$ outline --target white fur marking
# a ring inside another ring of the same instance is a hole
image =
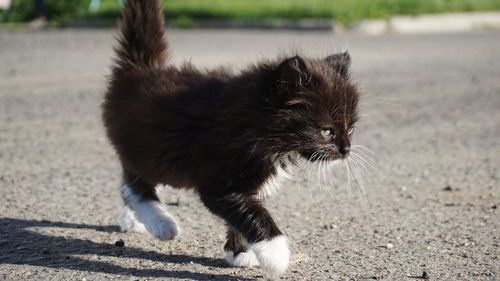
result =
[[[119,220],[120,230],[123,232],[128,232],[130,231],[135,232],[146,233],[147,231],[144,225],[136,219],[133,213],[130,209],[129,207],[125,206],[122,209],[121,216],[120,214]]]
[[[289,171],[293,168],[295,160],[291,160],[290,158],[294,159],[294,156],[286,154],[280,159],[276,160],[275,164],[276,174],[268,179],[268,180],[262,187],[259,191],[257,197],[260,201],[268,198],[277,193],[279,189],[284,182],[286,180],[291,178]],[[285,168],[282,167],[282,164],[284,164]]]
[[[245,267],[249,268],[252,267],[256,267],[260,265],[255,254],[252,250],[248,250],[247,252],[242,252],[235,256],[233,252],[231,251],[225,252],[225,259],[231,266],[240,267]]]
[[[251,244],[250,248],[256,255],[262,269],[269,273],[273,275],[279,275],[283,274],[286,270],[288,266],[290,258],[290,251],[288,247],[288,241],[285,235],[280,235],[270,240],[266,240]]]
[[[174,218],[170,215],[162,204],[156,201],[143,201],[134,194],[127,185],[123,185],[123,195],[135,217],[139,222],[143,224],[146,230],[155,237],[161,240],[171,240],[180,234],[180,230]]]

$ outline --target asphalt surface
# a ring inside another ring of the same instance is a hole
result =
[[[354,184],[348,187],[341,167],[337,170],[338,186],[321,185],[316,172],[297,173],[268,204],[278,223],[291,240],[292,264],[281,280],[420,280],[424,271],[431,280],[500,280],[500,147],[500,32],[400,36],[392,35],[373,37],[316,32],[174,30],[169,33],[175,64],[187,59],[202,67],[232,65],[237,70],[256,60],[295,50],[316,56],[348,48],[353,58],[353,78],[363,90],[362,112],[363,120],[356,129],[354,142],[368,147],[377,154],[376,172],[365,182],[366,200]],[[119,233],[116,221],[120,208],[119,192],[120,172],[117,158],[106,139],[100,118],[100,108],[114,42],[112,30],[65,30],[37,32],[0,32],[0,280],[136,280],[153,279],[176,280],[248,280],[269,278],[258,269],[228,268],[223,260],[224,224],[205,210],[194,194],[162,188],[162,198],[180,223],[184,233],[174,241],[157,241],[143,234]],[[114,246],[119,239],[124,241],[124,247]]]

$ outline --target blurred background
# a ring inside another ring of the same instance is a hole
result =
[[[267,21],[298,19],[333,19],[342,24],[348,26],[365,19],[386,19],[395,15],[413,15],[458,12],[489,11],[500,10],[500,1],[496,0],[357,0],[310,0],[306,1],[296,0],[163,0],[168,21],[175,26],[184,27],[196,26],[198,22],[206,20]],[[104,21],[114,20],[119,14],[119,8],[124,0],[74,0],[70,1],[52,0],[1,0],[3,11],[1,15],[2,22],[19,23],[30,21],[37,16],[36,2],[44,2],[46,15],[53,26],[61,26],[78,20],[89,19]]]
[[[367,147],[357,167],[358,181],[347,182],[343,165],[330,170],[336,181],[320,175],[318,167],[299,170],[267,204],[281,228],[290,238],[293,255],[290,270],[280,280],[489,280],[499,280],[500,242],[500,42],[500,0],[164,0],[173,65],[188,61],[200,68],[227,67],[236,73],[259,60],[297,52],[305,56],[321,58],[338,51],[349,50],[352,58],[351,77],[361,90],[361,119],[355,130],[353,143]],[[101,106],[113,60],[117,31],[115,27],[121,0],[0,0],[0,280],[267,280],[260,270],[228,268],[222,258],[225,232],[223,223],[207,212],[194,193],[161,187],[161,199],[180,223],[184,233],[175,241],[157,241],[141,234],[118,232],[117,221],[121,204],[119,195],[120,165],[106,137],[101,120]],[[115,245],[122,238],[125,248]]]

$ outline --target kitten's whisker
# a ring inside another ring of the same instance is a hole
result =
[[[329,182],[329,186],[326,187],[326,189],[329,194],[331,199],[334,200],[335,200],[335,198],[331,191],[329,187],[333,187],[335,185],[335,181],[333,171],[331,171],[332,164],[328,163],[325,165],[326,173],[327,171],[327,178]],[[328,177],[330,175],[332,176]],[[333,184],[332,182],[333,179]]]
[[[352,199],[351,198],[351,181],[350,168],[348,164],[347,159],[344,159],[343,161],[345,165],[346,169],[347,182],[348,192],[348,200]]]
[[[347,160],[348,167],[349,165],[350,170],[352,173],[354,179],[353,182],[359,186],[359,182],[358,175],[352,164],[352,160],[353,159],[349,158]]]
[[[309,176],[308,175],[307,182],[309,197],[311,202],[313,201],[312,190],[312,189],[310,181],[310,176]],[[308,174],[310,175],[310,170],[311,168],[312,164],[313,163],[309,162],[308,161],[306,169],[309,173]]]
[[[354,179],[353,182],[356,184],[358,181],[357,174],[355,170],[354,170],[351,161],[352,163],[352,158],[347,158],[346,160],[351,172],[352,172],[352,175]]]
[[[328,170],[327,169],[328,175],[331,175],[331,177],[329,177],[330,184],[333,186],[337,186],[337,181],[336,183],[335,175],[334,171],[336,171],[332,168],[334,168],[335,162],[331,163],[330,162],[327,166]]]
[[[386,102],[378,100],[380,101],[376,102],[379,104],[388,105],[396,107],[400,107],[403,105],[395,103],[391,102]]]
[[[358,148],[366,151],[372,155],[372,156],[376,157],[375,153],[370,149],[362,145],[360,145],[354,144],[356,145],[352,145],[351,148]]]
[[[347,158],[347,164],[349,168],[350,172],[350,173],[352,176],[352,182],[354,186],[358,186],[359,188],[359,182],[357,176],[357,174],[352,165],[351,160],[350,158]]]
[[[315,188],[317,191],[320,187],[320,185],[317,179],[316,177],[315,179],[315,174],[317,177],[317,171],[319,167],[319,155],[317,155],[315,159],[317,159],[312,163],[311,168],[311,172],[310,170],[311,176],[311,181],[314,183],[313,188]]]
[[[320,152],[321,151],[318,150],[314,151],[310,158],[310,160],[311,160],[317,157]]]
[[[314,188],[310,185],[312,185],[311,173],[312,173],[313,166],[314,166],[312,162],[310,162],[309,165],[307,173],[308,173],[308,185],[310,186],[309,190],[310,196],[311,201],[313,201],[312,188]],[[312,159],[320,152],[317,150],[313,152],[310,159]]]
[[[321,171],[321,175],[322,181],[326,188],[327,186],[328,188],[327,178],[325,169],[327,164],[326,155],[325,155],[322,160],[321,167],[320,165]]]
[[[351,153],[355,153],[359,156],[363,156],[363,157],[366,161],[371,163],[373,164],[377,164],[378,160],[378,159],[366,152],[357,148],[353,148],[355,149],[351,149]]]
[[[318,173],[319,191],[322,205],[324,206],[323,210],[327,210],[328,209],[324,199],[322,195],[323,189],[322,183],[321,182],[321,178],[323,161],[327,155],[321,154],[318,160]]]
[[[373,164],[369,162],[360,155],[354,152],[351,152],[351,157],[354,159],[358,160],[359,164],[368,172],[372,175],[376,175],[380,172],[378,168]],[[366,163],[366,167],[365,165]]]
[[[321,154],[318,160],[318,164],[317,175],[318,179],[317,179],[319,184],[320,190],[321,192],[321,184],[322,186],[321,179],[321,170],[322,160],[324,156],[325,155]]]
[[[322,173],[325,185],[325,188],[328,194],[332,200],[336,200],[335,199],[329,187],[331,186],[331,182],[329,176],[328,178],[329,172],[327,175],[327,173],[329,170],[329,164],[327,160],[326,160],[328,156],[326,155],[325,155],[322,160]],[[328,210],[329,206],[326,207],[325,210]]]
[[[359,168],[358,163],[354,161],[353,160],[353,164],[358,170],[359,175],[360,179],[360,188],[362,192],[363,197],[363,202],[365,205],[367,201],[367,197],[364,185],[365,181],[365,176]]]
[[[335,166],[337,166],[337,163],[339,162],[335,162],[331,164],[332,174],[332,179],[335,185],[338,186],[339,186],[339,182],[337,180],[335,172],[337,170]]]
[[[362,168],[361,163],[360,161],[354,158],[353,157],[352,162],[353,164],[356,168],[360,177],[363,182],[363,184],[366,180],[366,176],[365,172],[369,170],[367,170]]]
[[[374,177],[378,176],[379,175],[375,172],[374,172],[365,166],[365,164],[353,155],[352,159],[355,160],[360,171],[361,172],[367,173],[369,176]]]
[[[380,173],[380,166],[377,160],[375,160],[369,156],[365,153],[362,153],[362,151],[356,149],[352,151],[351,150],[351,154],[356,157],[360,159],[370,168],[376,173]]]
[[[318,162],[317,171],[317,180],[319,184],[320,190],[321,190],[322,185],[321,172],[322,160],[324,156],[322,155],[324,154],[321,154],[317,161]]]
[[[302,179],[304,174],[305,174],[306,171],[308,166],[309,166],[310,162],[312,158],[312,156],[310,156],[309,159],[306,160],[303,168],[301,173],[300,174],[299,179]]]
[[[323,168],[323,173],[325,185],[327,189],[328,191],[331,185],[331,182],[329,174],[328,163],[329,165],[328,160],[325,160],[325,162]]]
[[[310,158],[310,160],[311,160],[317,157],[317,156],[320,152],[317,150],[315,151],[314,151]],[[309,180],[310,178],[311,170],[313,167],[313,163],[311,162],[310,161],[311,165],[311,169],[309,171]]]
[[[368,159],[373,162],[377,162],[378,159],[377,158],[374,154],[366,150],[362,149],[359,147],[351,147],[351,151],[358,152],[358,153],[363,155]]]
[[[366,174],[365,174],[363,169],[360,166],[360,162],[355,159],[354,158],[352,162],[358,171],[358,173],[363,184],[363,188],[362,186],[364,198],[366,199],[366,194],[364,186],[364,184],[367,180],[366,178]]]
[[[353,171],[356,176],[356,180],[358,181],[358,184],[363,191],[364,189],[364,177],[361,171],[360,170],[358,165],[354,158],[350,158],[351,167]]]
[[[358,169],[355,163],[351,158],[348,158],[348,163],[350,163],[351,167],[351,169],[355,178],[355,180],[362,194],[364,199],[366,200],[366,194],[364,188],[364,182],[362,177],[358,170]]]
[[[308,161],[306,166],[304,170],[303,171],[304,175],[307,175],[306,179],[307,183],[307,184],[310,188],[311,183],[310,178],[310,171],[311,163]]]
[[[352,146],[366,149],[372,152],[368,147],[358,144],[353,144]]]
[[[331,186],[333,186],[330,175],[329,171],[329,166],[328,159],[327,161],[325,156],[325,158],[322,170],[323,178],[325,186],[326,189],[328,193],[332,196],[330,189]]]

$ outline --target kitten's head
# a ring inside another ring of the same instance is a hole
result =
[[[277,84],[274,98],[279,107],[274,119],[273,126],[283,145],[289,151],[294,151],[310,161],[343,159],[348,156],[350,149],[350,143],[357,117],[357,110],[359,94],[355,86],[350,82],[349,75],[350,57],[348,53],[341,53],[332,55],[320,60],[307,60],[297,56],[288,58],[281,62],[275,71]]]

